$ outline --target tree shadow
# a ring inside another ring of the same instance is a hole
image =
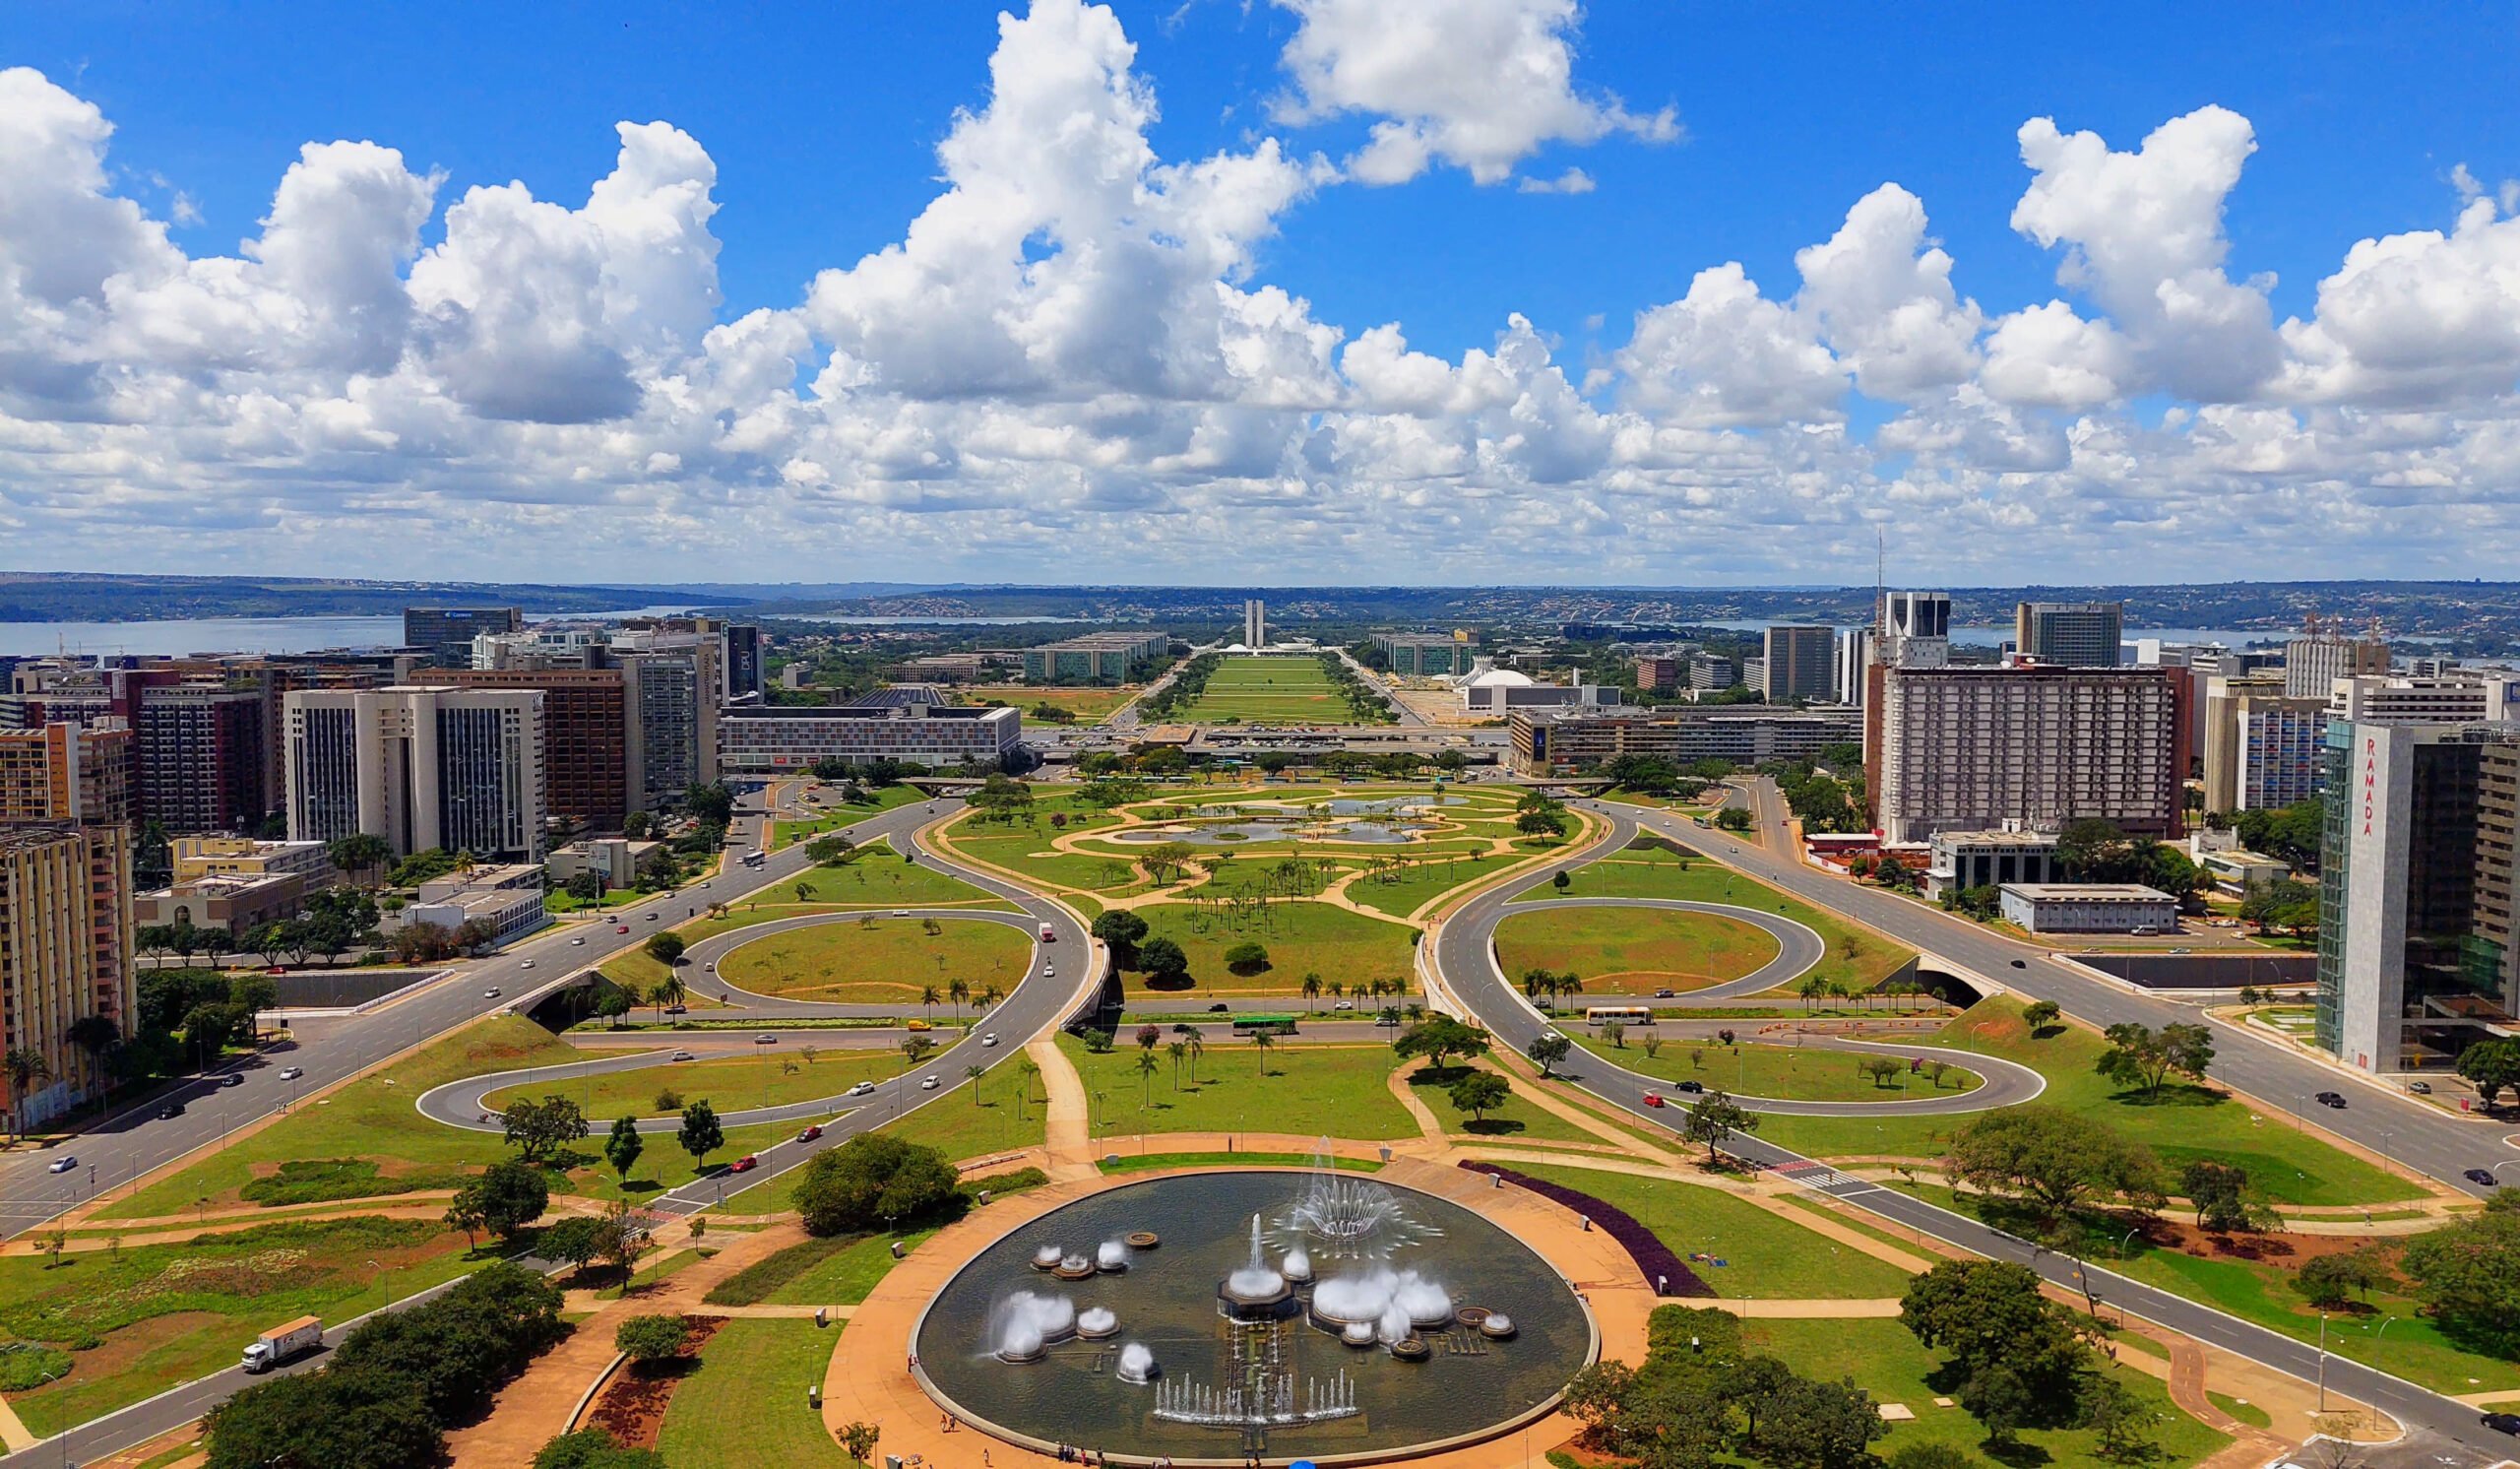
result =
[[[1148,990],[1158,992],[1180,992],[1196,989],[1196,980],[1187,974],[1176,976],[1148,974],[1143,977],[1143,985]]]
[[[2053,1455],[2045,1447],[2016,1438],[2000,1439],[1991,1437],[1980,1442],[1979,1449],[1989,1458],[2009,1469],[2033,1469],[2052,1462]]]
[[[1467,1120],[1463,1125],[1466,1132],[1478,1135],[1511,1135],[1527,1131],[1527,1124],[1523,1120],[1495,1118]]]
[[[1408,1078],[1409,1084],[1416,1086],[1437,1086],[1448,1087],[1471,1073],[1474,1068],[1466,1064],[1452,1064],[1439,1067],[1428,1063],[1411,1073]],[[1558,1075],[1567,1074],[1561,1071]]]
[[[2157,1091],[2148,1092],[2139,1086],[2111,1093],[2109,1100],[2117,1105],[2141,1108],[2203,1108],[2217,1106],[2229,1101],[2229,1093],[2208,1086],[2167,1080]]]

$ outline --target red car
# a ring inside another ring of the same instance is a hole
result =
[[[801,1143],[819,1139],[823,1134],[823,1128],[818,1124],[808,1124],[798,1134],[796,1140]]]
[[[616,925],[615,932],[619,934],[627,934],[630,930],[626,924]]]
[[[752,1170],[758,1166],[757,1155],[747,1154],[734,1161],[729,1168],[729,1173],[738,1174]]]
[[[1647,1092],[1643,1098],[1644,1104],[1650,1108],[1661,1108],[1665,1106],[1665,1100],[1660,1093]]]

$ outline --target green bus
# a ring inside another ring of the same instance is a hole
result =
[[[1292,1035],[1297,1030],[1297,1017],[1291,1014],[1239,1014],[1233,1017],[1231,1028],[1234,1035],[1247,1035],[1265,1032],[1274,1035]]]

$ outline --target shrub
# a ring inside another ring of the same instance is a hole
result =
[[[19,1392],[31,1390],[67,1373],[74,1363],[68,1352],[33,1342],[12,1341],[0,1345],[0,1392]]]
[[[656,1450],[623,1445],[601,1428],[589,1428],[550,1439],[534,1459],[532,1469],[666,1469],[665,1461]]]
[[[907,1226],[959,1215],[965,1204],[954,1166],[937,1149],[879,1134],[860,1134],[837,1148],[816,1155],[807,1164],[793,1197],[808,1234],[821,1237]]]
[[[627,1318],[616,1328],[614,1346],[636,1363],[646,1365],[676,1357],[688,1338],[688,1326],[681,1316],[670,1314],[644,1314]]]

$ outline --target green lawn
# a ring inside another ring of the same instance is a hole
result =
[[[659,1452],[675,1469],[750,1469],[769,1463],[788,1469],[852,1469],[856,1462],[832,1440],[817,1409],[808,1406],[807,1387],[821,1384],[842,1333],[838,1328],[820,1328],[810,1319],[738,1318],[727,1321],[707,1343],[696,1371],[676,1386],[660,1434]]]
[[[1138,1048],[1127,1031],[1110,1054],[1093,1054],[1071,1035],[1057,1038],[1095,1102],[1096,1136],[1194,1131],[1268,1132],[1373,1140],[1418,1136],[1416,1122],[1387,1087],[1396,1058],[1387,1046],[1278,1044],[1262,1054],[1250,1039],[1210,1034],[1194,1071],[1185,1059],[1177,1090],[1166,1045],[1175,1039],[1167,1030],[1154,1052],[1159,1070],[1150,1078],[1140,1076]]]
[[[1850,1053],[1748,1042],[1730,1049],[1712,1040],[1676,1039],[1658,1043],[1642,1028],[1629,1029],[1622,1049],[1567,1027],[1567,1034],[1583,1049],[1639,1074],[1667,1080],[1697,1079],[1709,1088],[1756,1098],[1831,1102],[1894,1102],[1934,1092],[1957,1094],[1983,1086],[1983,1078],[1965,1068],[1951,1067],[1937,1084],[1924,1073],[1902,1073],[1883,1086],[1857,1069],[1863,1057]],[[1655,1043],[1654,1055],[1644,1049]]]
[[[1098,1160],[1097,1167],[1102,1174],[1111,1175],[1184,1168],[1221,1167],[1312,1167],[1314,1155],[1290,1153],[1207,1152],[1133,1154]],[[1338,1172],[1377,1173],[1384,1166],[1374,1159],[1333,1158],[1331,1167]]]
[[[923,989],[934,989],[941,1001],[953,981],[964,981],[976,993],[990,985],[1010,993],[1025,977],[1034,943],[1021,929],[988,920],[926,921],[869,914],[854,922],[826,924],[773,932],[741,945],[720,961],[719,975],[734,987],[757,993],[797,999],[920,1005]],[[930,921],[939,931],[928,933],[922,925]]]
[[[1100,724],[1138,695],[1140,685],[1110,686],[1060,686],[1014,684],[979,686],[968,690],[968,703],[997,702],[1019,707],[1030,721],[1034,706],[1046,703],[1074,714],[1079,727]]]
[[[1150,925],[1150,936],[1167,936],[1180,945],[1188,959],[1191,989],[1201,993],[1298,994],[1303,975],[1316,972],[1326,985],[1337,982],[1354,990],[1374,979],[1404,983],[1412,975],[1414,928],[1326,904],[1294,901],[1268,904],[1265,920],[1236,919],[1184,904],[1154,904],[1134,911]],[[1247,976],[1228,969],[1226,951],[1246,941],[1259,943],[1267,950],[1268,967]],[[1143,973],[1126,975],[1131,993],[1166,992],[1151,990]]]
[[[2337,1205],[2407,1200],[2426,1196],[2420,1186],[2330,1145],[2282,1117],[2264,1117],[2219,1091],[2189,1085],[2168,1085],[2156,1100],[2103,1078],[2093,1068],[2107,1043],[2079,1025],[2052,1026],[2035,1038],[2020,1017],[2019,1003],[2001,996],[1983,1001],[1927,1039],[1937,1045],[1994,1055],[2030,1065],[2048,1079],[2042,1103],[2104,1119],[2124,1135],[2150,1146],[2173,1171],[2193,1159],[2208,1158],[2246,1169],[2251,1182],[2279,1204]],[[1759,1136],[1805,1154],[1826,1157],[1884,1154],[1937,1158],[1963,1118],[1912,1117],[1839,1118],[1778,1116],[1764,1118]]]
[[[1299,723],[1346,724],[1353,719],[1317,658],[1307,657],[1228,658],[1219,663],[1199,694],[1172,718],[1172,723]]]
[[[824,792],[828,798],[821,805],[805,807],[819,813],[808,820],[779,820],[775,822],[772,851],[863,821],[874,815],[927,798],[921,791],[908,786],[892,786],[871,792],[868,801],[847,803],[837,798],[839,788],[817,784],[808,789]]]
[[[926,1241],[935,1231],[929,1230],[897,1237],[879,1234],[853,1242],[840,1250],[829,1252],[769,1294],[766,1300],[772,1304],[822,1306],[861,1304],[897,1261],[892,1248],[898,1239],[905,1255]]]
[[[906,1058],[897,1051],[820,1049],[810,1062],[800,1053],[804,1048],[760,1048],[757,1054],[704,1058],[502,1089],[483,1099],[489,1110],[502,1112],[509,1103],[553,1092],[578,1100],[589,1118],[604,1121],[623,1115],[657,1117],[697,1101],[708,1100],[720,1114],[837,1096],[861,1079],[882,1079],[901,1073]],[[660,1105],[660,1094],[669,1090],[678,1100],[673,1106]]]
[[[234,1364],[244,1345],[264,1328],[307,1312],[338,1322],[475,1268],[484,1260],[467,1255],[465,1239],[433,1223],[367,1217],[317,1222],[279,1222],[182,1244],[65,1254],[57,1268],[34,1256],[0,1258],[0,1328],[13,1337],[72,1346],[91,1333],[100,1344],[73,1352],[71,1373],[42,1389],[11,1395],[11,1404],[34,1433],[43,1437]]]
[[[1820,934],[1828,946],[1827,956],[1809,973],[1813,977],[1867,988],[1889,977],[1916,956],[1914,951],[1878,934],[1862,930],[1716,862],[1679,853],[1667,845],[1641,839],[1615,857],[1577,870],[1566,895],[1666,898],[1755,907],[1802,924]],[[1558,895],[1550,882],[1539,881],[1515,895],[1518,902],[1543,901]]]
[[[1712,1186],[1592,1169],[1538,1164],[1517,1166],[1517,1171],[1590,1194],[1628,1213],[1656,1235],[1724,1297],[1763,1299],[1881,1299],[1902,1295],[1911,1277],[1894,1266],[1807,1230]],[[1728,1261],[1722,1266],[1691,1258],[1698,1253]]]
[[[844,865],[810,867],[788,885],[766,891],[779,902],[795,897],[798,882],[807,888],[803,903],[843,907],[873,906],[929,907],[967,904],[999,908],[1012,907],[1004,900],[967,883],[930,864],[904,861],[888,839],[857,848],[854,858]]]
[[[1872,1452],[1887,1459],[1913,1443],[1941,1443],[1979,1460],[1986,1458],[1984,1429],[1962,1409],[1934,1407],[1937,1390],[1927,1382],[1942,1360],[1922,1347],[1896,1319],[1752,1319],[1741,1322],[1743,1348],[1777,1355],[1798,1374],[1831,1381],[1850,1376],[1877,1401],[1903,1403],[1916,1415],[1913,1422],[1891,1424],[1889,1436],[1872,1445]],[[2144,1461],[2158,1469],[2180,1469],[2210,1456],[2232,1442],[2228,1437],[2184,1415],[2172,1403],[2162,1380],[2127,1367],[2105,1367],[2156,1415],[2153,1437],[2159,1454]],[[2029,1430],[2018,1435],[2029,1449],[2000,1462],[2053,1469],[2110,1469],[2090,1430]]]
[[[1512,1080],[1516,1090],[1502,1107],[1489,1109],[1480,1118],[1454,1106],[1447,1092],[1452,1082],[1466,1069],[1456,1065],[1441,1070],[1418,1064],[1407,1073],[1415,1094],[1442,1121],[1445,1132],[1485,1137],[1597,1143],[1605,1140],[1530,1101],[1527,1082]]]
[[[1602,993],[1649,993],[1662,987],[1686,991],[1743,978],[1778,957],[1779,943],[1763,930],[1738,920],[1683,911],[1596,907],[1564,907],[1508,914],[1495,930],[1498,965],[1510,979],[1535,968],[1574,972],[1589,990]]]
[[[1356,879],[1346,888],[1347,897],[1355,904],[1398,917],[1408,917],[1432,900],[1465,885],[1474,883],[1528,857],[1520,853],[1503,856],[1494,855],[1421,860],[1388,877],[1368,876]]]

